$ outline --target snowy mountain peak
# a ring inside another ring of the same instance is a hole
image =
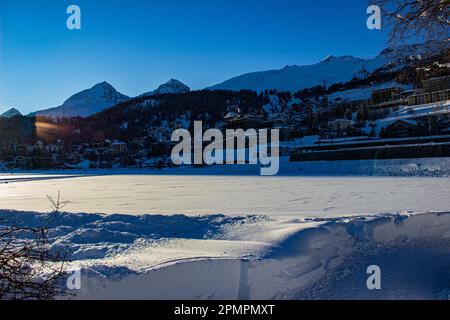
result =
[[[109,103],[119,103],[129,99],[130,98],[120,93],[111,85],[107,81],[96,84],[92,88],[84,90],[72,96],[63,103],[63,106],[76,106],[80,104],[86,105],[98,103],[102,104]]]
[[[332,55],[328,55],[322,60],[320,61],[322,62],[326,62],[330,60],[330,59],[334,59],[336,57]]]
[[[337,56],[329,55],[320,62],[322,63],[330,62],[334,62],[347,61],[358,60],[358,59],[354,57],[349,55],[345,56]]]
[[[162,85],[157,88],[154,92],[156,94],[179,93],[185,93],[190,92],[190,88],[180,81],[175,79],[170,79],[169,81]]]
[[[21,116],[22,115],[20,111],[14,108],[12,108],[7,111],[1,114],[0,113],[0,117],[5,118],[12,118],[17,116]]]
[[[431,40],[424,43],[416,44],[407,44],[399,46],[395,48],[387,48],[382,51],[379,56],[387,57],[393,59],[391,58],[412,57],[416,57],[434,55],[439,53],[443,49],[449,47],[449,42],[438,41],[434,40]]]
[[[180,81],[175,79],[170,79],[169,81],[159,86],[156,90],[142,94],[142,96],[150,96],[158,94],[177,94],[190,92],[190,88],[186,85]]]
[[[91,88],[93,89],[111,91],[116,91],[114,87],[106,81],[105,81],[98,83]]]
[[[111,85],[108,82],[104,81],[93,86],[92,88],[84,90],[72,96],[64,102],[61,106],[36,112],[37,115],[42,115],[54,117],[76,117],[74,116],[86,117],[104,110],[129,99],[129,97],[120,93]]]

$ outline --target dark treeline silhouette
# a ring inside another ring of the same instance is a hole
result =
[[[214,127],[218,121],[222,121],[227,112],[235,108],[244,113],[252,112],[257,113],[263,112],[262,107],[267,101],[264,95],[249,91],[234,92],[230,91],[208,91],[197,91],[181,94],[169,94],[135,98],[89,117],[85,118],[54,118],[38,116],[35,120],[35,125],[37,129],[37,138],[46,143],[53,143],[59,140],[72,144],[99,142],[105,139],[115,139],[128,142],[138,137],[146,136],[149,126],[162,126],[164,122],[170,122],[196,120],[202,120],[205,127]]]
[[[36,141],[36,118],[34,117],[17,116],[12,118],[0,118],[0,143],[7,144],[24,144],[31,143]]]

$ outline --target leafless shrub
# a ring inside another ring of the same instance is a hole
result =
[[[56,251],[52,249],[48,238],[49,226],[58,215],[60,211],[67,203],[60,200],[60,192],[56,200],[48,196],[52,209],[50,214],[50,218],[43,226],[37,227],[23,227],[16,222],[3,220],[0,229],[0,299],[29,300],[45,299],[47,300],[68,294],[62,281],[66,275],[65,269],[67,264],[67,252],[63,249]]]

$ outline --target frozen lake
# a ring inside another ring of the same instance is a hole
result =
[[[234,215],[253,214],[262,214],[286,216],[319,216],[350,215],[403,212],[449,211],[450,178],[422,177],[348,177],[327,176],[315,177],[296,176],[288,177],[229,176],[148,175],[93,175],[89,176],[39,175],[0,175],[0,208],[45,212],[49,210],[49,205],[46,195],[55,196],[59,190],[63,199],[71,202],[64,211],[79,212],[137,214],[171,214],[180,213],[190,215],[215,214],[230,214]]]

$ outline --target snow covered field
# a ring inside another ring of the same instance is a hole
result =
[[[63,199],[71,202],[51,225],[50,237],[55,248],[67,246],[71,253],[71,270],[82,269],[82,287],[76,298],[197,299],[393,299],[403,298],[448,299],[450,292],[450,232],[448,159],[422,159],[284,164],[279,177],[261,177],[256,175],[260,170],[247,167],[224,167],[141,172],[137,171],[93,172],[5,173],[0,175],[0,221],[32,226],[44,225],[49,216],[37,213],[50,211],[46,195],[55,195],[60,190]],[[379,265],[382,272],[382,290],[369,291],[366,285],[368,265]]]
[[[64,200],[72,202],[65,209],[71,212],[139,214],[170,214],[181,213],[189,215],[216,214],[242,215],[247,214],[263,214],[281,216],[323,217],[328,216],[403,212],[444,211],[448,209],[450,184],[450,178],[414,177],[283,177],[225,176],[197,176],[114,175],[110,176],[91,176],[38,180],[0,184],[0,201],[2,209],[7,209],[48,212],[49,205],[46,195],[56,195],[60,190]]]
[[[450,213],[427,213],[412,215],[388,215],[328,219],[276,218],[265,216],[236,217],[217,215],[191,217],[180,215],[167,216],[149,215],[142,216],[79,214],[62,214],[52,224],[50,235],[54,248],[66,246],[72,251],[70,270],[81,270],[81,290],[77,292],[77,299],[329,299],[448,299],[450,292]],[[1,210],[0,217],[25,226],[36,226],[48,221],[48,216],[29,212],[17,212]],[[381,268],[382,289],[373,291],[366,289],[367,267],[375,264]]]
[[[260,177],[258,168],[226,166],[200,169],[169,169],[165,171],[151,171],[144,174],[138,171],[112,172],[75,172],[71,175],[31,174],[0,174],[0,208],[5,209],[47,212],[49,207],[46,195],[56,195],[59,190],[64,200],[72,202],[66,209],[72,212],[139,214],[169,214],[180,213],[189,215],[216,214],[242,215],[249,214],[261,214],[283,216],[322,217],[327,216],[372,214],[381,213],[443,211],[448,210],[448,199],[450,162],[448,158],[437,159],[366,161],[349,161],[302,163],[282,163],[280,177]]]

